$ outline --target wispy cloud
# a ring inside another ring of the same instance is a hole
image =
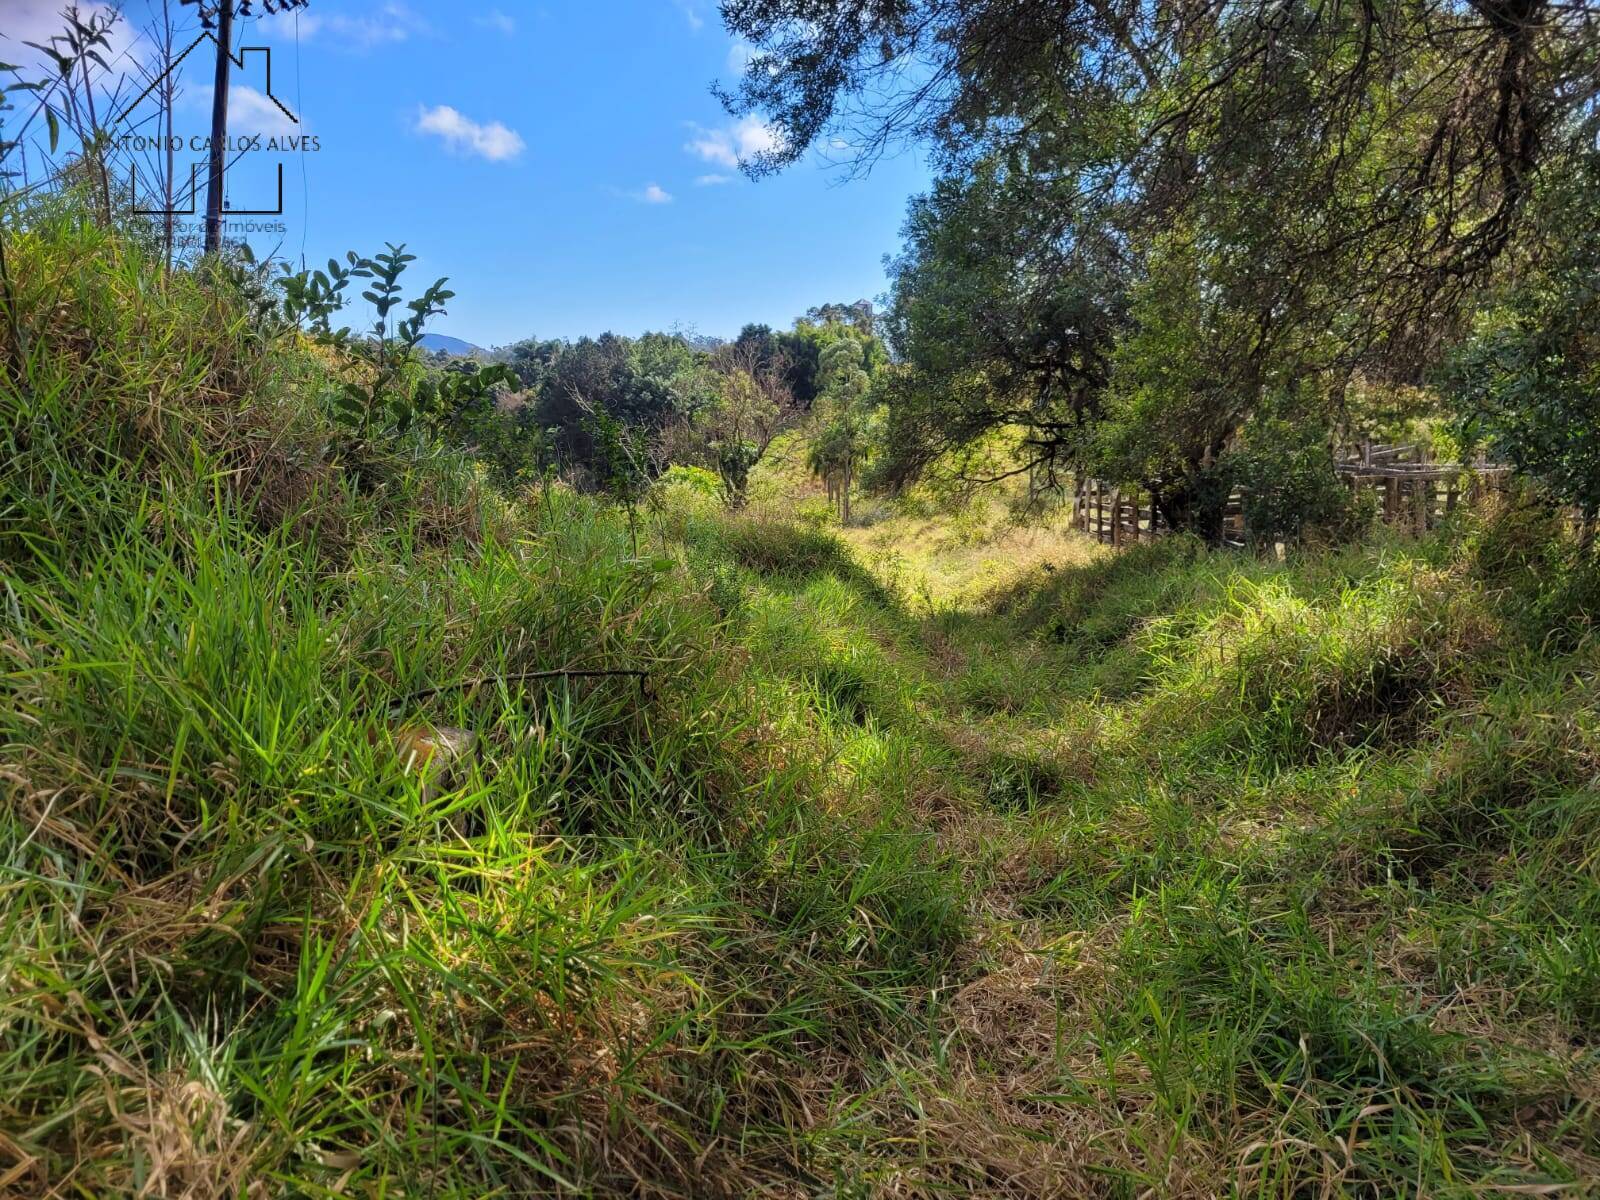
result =
[[[733,177],[725,174],[714,173],[697,176],[694,180],[695,186],[715,186],[733,182]]]
[[[692,136],[684,148],[690,153],[709,163],[732,169],[761,155],[781,148],[781,139],[775,130],[752,114],[728,126],[720,128],[708,128],[690,122]]]
[[[730,74],[737,75],[742,75],[748,64],[756,57],[758,52],[755,46],[742,38],[735,38],[729,48],[727,56],[727,68]]]
[[[439,137],[453,150],[477,155],[491,162],[508,161],[517,157],[525,149],[525,142],[517,132],[498,121],[479,123],[465,116],[451,106],[420,107],[415,127],[417,132]]]
[[[632,190],[615,187],[609,187],[605,190],[617,197],[644,204],[657,205],[669,204],[674,200],[673,195],[652,181],[641,189]]]
[[[675,5],[683,15],[691,31],[697,31],[704,27],[705,20],[701,12],[698,0],[674,0]]]
[[[429,35],[432,30],[426,19],[403,3],[391,2],[377,6],[372,12],[354,16],[340,13],[324,14],[313,11],[282,13],[264,19],[263,26],[281,35],[292,36],[297,27],[301,38],[323,38],[351,49],[366,50],[376,46],[408,41],[411,37]]]
[[[512,17],[498,9],[492,9],[487,13],[474,18],[474,23],[480,27],[492,30],[507,36],[513,35],[516,30],[516,22]]]

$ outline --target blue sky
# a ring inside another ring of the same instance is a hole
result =
[[[273,46],[273,91],[295,109],[320,149],[287,159],[283,253],[314,262],[403,240],[419,257],[416,275],[448,275],[459,296],[432,328],[491,346],[532,334],[570,337],[609,329],[628,334],[677,326],[726,337],[749,319],[784,325],[812,304],[877,297],[885,287],[881,258],[896,248],[907,197],[928,182],[922,163],[911,153],[879,163],[865,179],[851,179],[816,158],[754,183],[739,175],[736,159],[764,144],[765,127],[730,119],[707,89],[715,79],[731,79],[741,56],[708,0],[642,0],[525,4],[509,0],[462,0],[458,3],[313,0],[297,19],[283,16],[247,25],[240,42]],[[264,81],[255,67],[235,79],[233,133],[294,131],[263,102]],[[198,52],[183,67],[178,132],[205,134],[210,68]],[[37,25],[60,0],[0,0],[0,27]],[[131,29],[146,27],[160,0],[129,0],[122,7]],[[260,183],[241,165],[229,201]],[[281,239],[254,237],[259,252]]]

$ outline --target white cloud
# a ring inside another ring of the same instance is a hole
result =
[[[729,175],[717,173],[698,175],[694,180],[695,186],[712,186],[725,184],[733,182],[733,178]]]
[[[476,18],[474,23],[481,27],[492,30],[506,36],[514,35],[516,28],[515,19],[498,9],[492,9],[487,13]]]
[[[708,128],[690,123],[692,135],[684,149],[707,162],[731,169],[736,168],[764,153],[781,149],[782,142],[776,131],[752,114],[725,128]]]
[[[0,24],[0,60],[28,68],[24,78],[39,78],[38,71],[46,72],[52,80],[59,71],[53,61],[24,43],[50,44],[53,37],[63,34],[67,27],[62,12],[66,0],[0,0],[3,20]],[[110,68],[109,84],[126,72],[137,76],[136,65],[149,56],[151,48],[145,44],[138,30],[111,5],[102,3],[79,3],[79,20],[86,23],[114,18],[107,35],[107,46],[99,51]],[[96,66],[91,74],[105,78]]]
[[[417,132],[438,136],[452,149],[477,155],[493,162],[507,161],[518,156],[526,146],[520,134],[498,121],[480,124],[447,105],[431,107],[422,106],[419,110],[415,128]]]
[[[748,64],[755,58],[758,53],[755,46],[742,38],[736,38],[730,46],[727,56],[727,68],[730,74],[737,75],[742,75]]]
[[[672,203],[674,197],[657,183],[651,182],[641,189],[631,190],[610,186],[605,189],[610,195],[644,204],[659,205]]]
[[[304,132],[303,127],[295,123],[272,98],[254,88],[241,85],[231,85],[229,89],[228,127],[231,134],[259,134],[267,137],[284,136]],[[210,85],[184,92],[175,107],[184,111],[209,114],[214,89]]]
[[[285,37],[293,37],[297,29],[302,38],[325,37],[328,41],[351,49],[364,50],[380,45],[404,42],[415,36],[431,34],[431,27],[422,16],[398,1],[380,5],[370,14],[354,16],[339,13],[321,14],[311,10],[281,13],[263,18],[261,28]]]

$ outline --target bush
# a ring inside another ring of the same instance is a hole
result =
[[[1163,700],[1149,716],[1178,722],[1177,708],[1193,714],[1201,740],[1283,764],[1341,747],[1402,739],[1431,713],[1463,698],[1460,688],[1475,656],[1495,641],[1497,625],[1485,606],[1446,574],[1417,565],[1342,590],[1321,604],[1296,596],[1281,582],[1236,581],[1229,587],[1226,606],[1194,628],[1157,619],[1142,636],[1152,658],[1159,664]]]
[[[1569,534],[1563,514],[1544,503],[1513,503],[1490,513],[1469,531],[1466,548],[1476,574],[1499,591],[1510,625],[1528,644],[1547,650],[1575,650],[1600,621],[1600,562],[1590,548]]]
[[[1268,399],[1245,426],[1237,445],[1225,455],[1220,469],[1242,489],[1246,536],[1254,545],[1270,547],[1277,542],[1294,542],[1312,536],[1331,541],[1349,541],[1368,529],[1376,515],[1375,496],[1369,492],[1352,494],[1334,470],[1331,430],[1316,416],[1315,397],[1291,399],[1286,392]]]
[[[1600,335],[1600,287],[1593,268],[1600,250],[1600,155],[1591,150],[1571,172],[1542,175],[1532,205],[1535,218],[1546,226],[1553,251],[1540,271],[1523,277],[1479,313],[1472,336],[1456,352],[1444,377],[1460,416],[1462,440],[1469,448],[1484,445],[1511,462],[1523,474],[1538,481],[1557,502],[1576,506],[1591,524],[1600,514]]]

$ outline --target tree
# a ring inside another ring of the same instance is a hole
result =
[[[1250,319],[1210,283],[1205,251],[1197,238],[1181,230],[1157,240],[1146,261],[1145,274],[1129,291],[1130,327],[1112,352],[1112,368],[1094,432],[1081,459],[1086,470],[1113,480],[1138,483],[1152,492],[1157,508],[1172,527],[1191,530],[1214,542],[1222,538],[1224,513],[1232,483],[1223,469],[1224,455],[1258,403],[1264,382],[1248,351],[1255,329]]]
[[[871,301],[861,299],[849,304],[827,303],[808,309],[801,321],[813,326],[823,326],[831,324],[849,325],[870,339],[875,333],[876,315]]]
[[[1053,193],[1058,185],[984,162],[965,177],[942,179],[929,194],[913,201],[904,229],[905,249],[891,264],[892,290],[884,327],[902,368],[885,386],[889,427],[881,476],[889,485],[905,484],[939,458],[1000,429],[1019,434],[1017,471],[1053,473],[1078,461],[1094,420],[1100,415],[1115,340],[1127,325],[1129,269],[1107,243],[1070,218],[1071,199]]]
[[[537,393],[552,370],[557,359],[564,349],[564,342],[552,339],[542,340],[530,337],[494,351],[494,357],[507,365],[516,376],[523,389],[531,393]]]
[[[749,323],[744,326],[731,344],[733,350],[760,370],[769,370],[784,352],[779,335],[767,324]]]
[[[778,344],[790,363],[788,381],[797,400],[807,411],[816,402],[822,387],[821,359],[828,346],[842,338],[855,341],[862,351],[864,365],[868,371],[875,371],[888,360],[887,349],[875,332],[876,320],[871,305],[864,300],[851,305],[829,304],[815,306],[797,320],[790,331],[777,335]]]
[[[867,398],[871,385],[861,341],[843,337],[831,343],[822,355],[820,368],[819,423],[809,451],[808,465],[812,472],[824,480],[830,502],[838,503],[841,522],[848,523],[850,516],[850,495],[856,474],[870,457],[872,443],[870,414]]]
[[[756,174],[791,164],[828,133],[842,132],[863,166],[900,138],[921,137],[937,145],[947,170],[969,164],[980,150],[1031,154],[1037,171],[1058,153],[1073,158],[1075,127],[1110,120],[1122,130],[1116,153],[1100,161],[1096,192],[1134,194],[1146,219],[1162,223],[1199,200],[1227,195],[1246,176],[1260,189],[1233,199],[1269,219],[1283,266],[1309,249],[1361,256],[1380,270],[1390,291],[1443,286],[1492,262],[1518,227],[1535,171],[1565,148],[1584,145],[1594,133],[1593,81],[1600,54],[1589,6],[1542,0],[1464,0],[1327,6],[1267,0],[1160,10],[1131,0],[970,0],[841,0],[820,20],[810,0],[732,0],[722,7],[726,25],[756,48],[736,88],[720,92],[734,113],[763,113],[776,129],[769,149],[748,162]],[[1338,213],[1352,221],[1336,228],[1301,221]],[[1377,255],[1403,245],[1413,253],[1388,262]]]
[[[1594,143],[1600,118],[1593,100],[1600,59],[1590,7],[1543,0],[1457,0],[1333,6],[1276,0],[1170,9],[1117,0],[842,1],[820,18],[808,0],[730,0],[724,20],[758,51],[726,102],[735,113],[760,112],[776,129],[771,148],[748,164],[753,173],[783,168],[826,134],[842,133],[863,168],[899,138],[932,143],[942,179],[913,210],[907,257],[897,264],[889,337],[910,367],[891,394],[890,431],[915,440],[890,448],[911,470],[1016,416],[1035,459],[1155,484],[1175,519],[1213,535],[1218,465],[1254,415],[1274,397],[1318,395],[1338,403],[1349,380],[1420,382],[1443,357],[1496,272],[1549,253],[1529,228],[1533,180]]]
[[[799,410],[787,382],[788,360],[761,337],[742,336],[708,357],[700,368],[694,402],[684,407],[676,421],[662,434],[662,458],[675,463],[705,467],[718,473],[726,503],[735,508],[745,503],[750,473],[767,452],[776,436],[792,424]]]
[[[1458,409],[1462,439],[1469,447],[1484,445],[1536,481],[1553,500],[1578,507],[1589,539],[1600,510],[1600,273],[1600,153],[1580,155],[1566,171],[1548,173],[1541,185],[1538,207],[1541,228],[1555,249],[1538,268],[1515,274],[1478,314],[1474,332],[1449,365],[1444,382]]]
[[[555,447],[563,462],[585,474],[591,484],[599,478],[593,412],[601,410],[627,428],[630,439],[636,434],[648,441],[658,441],[669,426],[705,403],[701,367],[706,353],[690,346],[680,334],[648,333],[633,339],[607,332],[598,338],[582,338],[569,345],[521,344],[504,353],[527,386],[535,390],[538,428],[554,430]]]

